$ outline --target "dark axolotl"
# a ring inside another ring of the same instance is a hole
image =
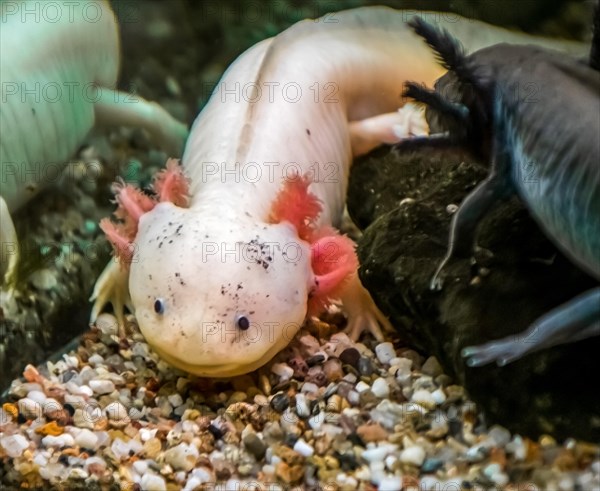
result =
[[[447,133],[415,138],[400,146],[465,146],[473,151],[474,155],[491,163],[489,175],[465,199],[452,220],[448,251],[432,281],[432,288],[441,288],[441,272],[452,258],[472,256],[477,226],[492,206],[515,193],[520,197],[544,232],[569,259],[596,279],[600,279],[600,75],[598,69],[598,13],[596,27],[589,63],[557,52],[533,46],[500,44],[485,48],[466,57],[459,43],[446,32],[430,25],[418,18],[411,21],[412,28],[428,42],[449,72],[437,81],[435,92],[415,83],[406,84],[405,95],[427,105],[451,129]],[[465,347],[462,352],[469,366],[479,366],[495,361],[502,366],[535,351],[600,335],[600,286],[552,310],[538,319],[522,333],[476,346]],[[531,95],[530,101],[514,96],[526,92]],[[454,100],[444,97],[444,92],[459,96]]]

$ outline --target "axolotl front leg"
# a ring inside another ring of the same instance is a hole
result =
[[[521,333],[483,344],[464,348],[460,354],[467,359],[468,366],[479,366],[494,362],[503,366],[528,354],[562,344],[574,342],[600,335],[600,288],[595,288],[580,295],[574,299],[554,309],[537,320],[526,330]]]

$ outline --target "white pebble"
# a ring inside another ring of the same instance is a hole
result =
[[[145,460],[138,460],[133,463],[133,469],[140,475],[144,475],[146,472],[148,468],[148,462]]]
[[[15,434],[8,436],[3,436],[0,439],[0,444],[4,449],[9,457],[15,458],[16,457],[20,457],[26,448],[28,448],[29,444],[28,440],[23,436],[19,434]]]
[[[206,483],[214,481],[215,477],[214,472],[210,469],[206,467],[196,467],[191,473],[192,476],[200,480],[201,483]]]
[[[78,396],[86,396],[91,397],[94,393],[92,389],[87,385],[78,385],[70,381],[65,384],[65,388],[72,394]],[[67,402],[66,395],[65,397],[65,402]]]
[[[32,391],[31,391],[27,394],[27,398],[39,403],[43,403],[47,398],[47,397],[44,392],[35,390]]]
[[[199,456],[198,448],[192,444],[180,443],[180,444],[167,450],[164,454],[164,459],[166,463],[170,464],[173,468],[187,471],[191,471],[194,467]]]
[[[64,357],[63,358],[68,367],[73,368],[78,368],[79,366],[79,360],[77,356],[70,356],[66,354],[62,356]]]
[[[130,422],[129,421],[129,416],[127,410],[124,405],[117,401],[116,401],[107,405],[104,410],[109,420],[126,423]]]
[[[49,481],[56,482],[65,481],[68,475],[68,471],[66,467],[59,463],[51,463],[44,467],[39,468],[39,474],[41,478]]]
[[[322,427],[325,420],[326,416],[323,412],[319,412],[319,413],[312,416],[308,419],[308,422],[310,426],[313,430],[318,430]]]
[[[40,467],[46,466],[48,463],[48,457],[47,452],[37,452],[34,457],[33,459],[33,463]]]
[[[347,373],[342,379],[342,381],[348,382],[349,384],[353,384],[357,381],[357,377],[356,375],[352,373]]]
[[[466,459],[470,462],[480,462],[484,460],[486,456],[484,448],[480,445],[476,445],[469,448],[465,455]]]
[[[393,471],[395,465],[398,460],[398,458],[394,455],[388,455],[385,459],[384,463],[385,463],[386,468],[391,471]]]
[[[375,348],[375,352],[378,359],[382,364],[388,364],[392,359],[396,357],[395,350],[392,343],[388,342],[378,344]]]
[[[107,465],[104,459],[95,455],[85,459],[84,467],[86,471],[90,472],[90,467],[93,466],[95,470],[101,473],[106,469]]]
[[[159,408],[160,412],[163,417],[168,418],[171,414],[173,410],[173,407],[169,402],[167,398],[162,398],[162,397],[157,399],[157,407]]]
[[[101,313],[97,318],[95,322],[96,327],[100,329],[103,334],[110,335],[118,333],[118,322],[115,316],[111,314],[105,313]],[[92,356],[98,356],[97,354]],[[90,357],[89,362],[92,357]]]
[[[107,394],[112,392],[115,390],[115,386],[113,382],[109,380],[94,379],[90,380],[88,384],[94,393],[99,394]]]
[[[72,436],[66,432],[61,435],[57,436],[48,435],[42,438],[42,444],[46,447],[53,447],[62,448],[66,446],[69,447],[74,445],[74,440]]]
[[[288,380],[292,378],[294,371],[291,367],[284,363],[276,363],[272,365],[271,370],[275,375],[279,376],[282,381]]]
[[[184,401],[183,400],[180,394],[174,393],[176,394],[169,395],[168,398],[169,403],[174,407],[178,407],[182,405]]]
[[[436,406],[436,402],[432,394],[427,390],[423,389],[419,389],[414,392],[411,398],[411,401],[420,405],[426,408],[431,409]]]
[[[90,356],[88,360],[88,363],[92,366],[96,367],[94,366],[102,365],[104,361],[104,359],[101,355],[97,354],[93,354],[95,355]]]
[[[398,476],[390,475],[385,475],[379,482],[378,489],[382,491],[387,491],[398,490],[402,489],[402,478]]]
[[[158,430],[157,428],[152,429],[144,428],[140,428],[139,433],[142,442],[146,442],[147,441],[155,436]]]
[[[143,475],[140,484],[141,488],[145,491],[167,491],[166,483],[163,477],[152,473],[147,472],[147,473]]]
[[[354,474],[354,476],[358,479],[362,481],[370,481],[371,479],[371,472],[368,466],[364,465],[363,464]]]
[[[188,478],[185,485],[182,489],[182,491],[193,491],[199,488],[201,484],[203,484],[199,478],[191,476],[193,477]]]
[[[496,446],[502,448],[506,446],[510,441],[511,437],[511,433],[505,428],[499,425],[495,425],[490,428],[488,432],[488,436],[493,440]]]
[[[302,455],[305,457],[309,457],[313,455],[314,451],[314,448],[301,438],[299,438],[294,445],[293,450]]]
[[[387,381],[383,378],[379,376],[372,384],[371,390],[376,397],[381,398],[385,398],[389,396],[389,386]]]
[[[93,432],[88,429],[83,429],[75,436],[75,444],[81,447],[89,449],[95,450],[98,443],[98,436]]]
[[[412,464],[420,467],[423,463],[426,457],[426,453],[424,449],[416,445],[411,447],[405,448],[400,454],[400,461],[407,464]]]
[[[390,453],[397,449],[397,445],[393,444],[383,444],[379,446],[374,448],[369,448],[362,452],[361,457],[371,463],[381,462],[383,466],[383,459]]]
[[[506,451],[513,454],[514,458],[518,461],[524,460],[527,454],[527,449],[525,444],[521,436],[516,435],[511,442],[506,445]]]
[[[306,393],[314,393],[318,392],[319,389],[317,385],[313,383],[307,382],[305,382],[301,388],[301,392]]]
[[[308,418],[310,415],[310,409],[305,395],[301,393],[297,393],[295,397],[296,401],[296,412],[299,417],[304,418]]]
[[[27,397],[19,400],[18,405],[19,413],[23,414],[26,418],[31,419],[36,419],[42,417],[43,413],[43,409],[42,405],[38,402]]]
[[[56,287],[57,283],[56,277],[52,271],[48,269],[44,268],[36,271],[30,275],[29,279],[35,288],[46,291],[51,290]]]
[[[347,400],[350,404],[354,406],[358,405],[360,401],[360,397],[358,392],[354,390],[352,390],[348,392],[347,396]]]
[[[508,475],[502,472],[498,472],[490,476],[491,481],[495,483],[498,488],[503,488],[508,484],[509,480],[509,479]],[[566,488],[569,490],[573,489],[572,487],[568,487],[570,488]]]
[[[119,460],[129,457],[129,451],[130,449],[128,443],[119,438],[115,438],[111,446],[111,450],[115,457]]]
[[[412,374],[411,370],[412,364],[412,360],[406,358],[402,358],[403,363],[394,366],[395,370],[395,374],[394,375],[398,383],[402,386],[410,386],[412,379]]]
[[[84,480],[88,478],[90,474],[83,469],[75,467],[69,469],[67,479],[78,480]]]
[[[359,393],[365,392],[365,391],[370,389],[370,386],[363,381],[362,380],[358,382],[355,387],[355,391]]]
[[[44,414],[47,415],[56,411],[59,411],[63,409],[63,408],[62,404],[55,399],[53,398],[48,398],[44,401],[43,408]]]
[[[439,388],[432,392],[431,394],[436,405],[440,405],[444,403],[446,400],[446,396],[443,390],[444,389]]]

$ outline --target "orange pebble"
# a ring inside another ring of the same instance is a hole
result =
[[[64,431],[64,427],[58,425],[56,421],[52,421],[42,426],[37,428],[36,428],[35,432],[39,434],[46,435],[57,436],[61,435]]]
[[[9,414],[10,414],[13,419],[17,419],[18,415],[18,409],[16,405],[11,403],[5,403],[2,405],[2,409]]]
[[[505,468],[507,460],[506,457],[505,451],[501,448],[493,447],[490,453],[490,461],[494,463],[497,463],[503,469]]]

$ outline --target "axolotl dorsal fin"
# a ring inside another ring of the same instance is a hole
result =
[[[311,251],[311,264],[314,275],[314,285],[311,290],[308,302],[308,315],[316,315],[325,309],[334,299],[339,298],[350,276],[356,273],[359,264],[355,251],[355,244],[349,237],[340,234],[337,229],[327,226],[317,228],[317,221],[322,209],[322,205],[318,197],[309,191],[309,187],[312,182],[310,175],[295,175],[287,179],[273,202],[269,217],[269,223],[280,223],[286,221],[294,226],[300,239],[309,243]]]

